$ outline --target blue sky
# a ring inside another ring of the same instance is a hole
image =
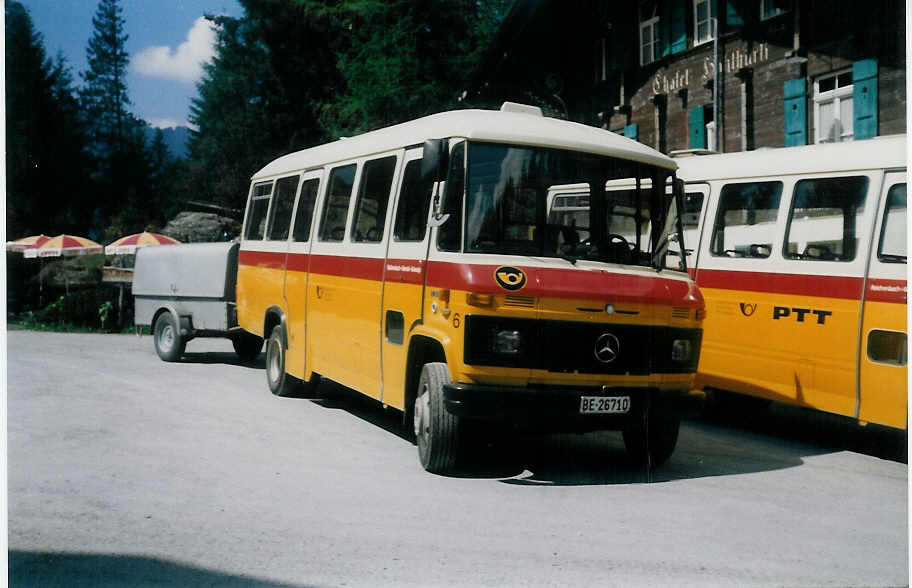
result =
[[[122,14],[125,21],[125,32],[130,36],[125,46],[131,58],[127,79],[132,112],[154,126],[168,127],[187,124],[191,99],[197,95],[196,86],[199,76],[199,62],[211,53],[212,32],[200,18],[205,14],[225,14],[236,17],[242,15],[242,9],[236,0],[121,0]],[[79,73],[87,69],[86,46],[93,32],[92,20],[98,4],[96,0],[20,0],[30,13],[35,28],[42,35],[46,51],[51,58],[61,51],[68,62],[76,84],[81,84]]]

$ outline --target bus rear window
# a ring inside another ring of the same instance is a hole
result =
[[[265,235],[266,221],[272,190],[272,182],[267,182],[254,185],[249,205],[247,215],[246,226],[244,232],[244,238],[250,240],[262,240]]]

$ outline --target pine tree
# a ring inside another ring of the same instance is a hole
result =
[[[82,73],[84,87],[81,93],[82,104],[87,120],[92,121],[92,147],[96,155],[104,159],[122,148],[122,143],[128,132],[126,126],[132,119],[127,109],[130,104],[125,81],[129,58],[125,48],[128,35],[124,33],[124,21],[118,0],[100,0],[93,19],[94,33],[88,44],[86,53],[89,69]]]
[[[146,187],[151,172],[145,137],[145,122],[135,117],[129,110],[130,103],[126,85],[126,73],[130,58],[124,46],[129,37],[124,31],[125,23],[118,0],[100,0],[93,19],[94,30],[87,47],[88,70],[82,73],[84,84],[79,97],[89,134],[91,152],[95,159],[95,169],[92,178],[95,183],[96,198],[94,205],[92,234],[97,238],[109,240],[143,228],[149,215]]]
[[[6,152],[7,210],[7,229],[10,239],[37,233],[55,234],[63,232],[82,233],[87,228],[89,212],[85,203],[91,192],[85,173],[90,161],[85,148],[86,138],[79,117],[79,108],[68,67],[62,55],[53,60],[47,58],[41,36],[35,29],[27,10],[18,2],[8,2],[5,7],[6,51],[6,86],[7,148]]]

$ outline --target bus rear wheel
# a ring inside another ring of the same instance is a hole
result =
[[[311,395],[318,385],[319,379],[315,373],[309,382],[305,382],[291,375],[286,372],[286,350],[284,329],[281,325],[277,325],[272,330],[266,342],[266,368],[267,384],[274,395],[282,397],[307,397]]]
[[[423,366],[419,380],[414,409],[414,426],[420,461],[425,470],[432,473],[445,474],[454,470],[457,466],[460,448],[460,430],[458,417],[449,413],[444,406],[443,386],[450,381],[449,372],[446,363],[428,363]]]
[[[641,425],[623,430],[623,439],[627,453],[636,464],[645,466],[651,469],[659,466],[668,460],[674,451],[679,436],[680,421],[677,417],[662,415],[664,416],[651,416],[646,425]]]

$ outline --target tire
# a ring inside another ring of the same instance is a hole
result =
[[[316,389],[320,379],[315,373],[309,382],[304,382],[286,372],[286,353],[284,329],[281,325],[277,325],[272,330],[269,337],[266,341],[266,373],[268,387],[273,394],[280,397],[309,397]]]
[[[244,362],[251,362],[259,356],[262,350],[264,342],[263,338],[248,332],[242,332],[232,338],[233,348],[240,359]]]
[[[460,451],[460,423],[458,417],[449,413],[444,406],[443,385],[451,381],[446,363],[428,363],[423,366],[418,385],[414,410],[414,426],[420,462],[426,471],[438,474],[446,474],[452,472],[458,464]]]
[[[623,431],[623,438],[626,450],[631,459],[637,464],[653,469],[665,463],[673,453],[678,439],[680,424],[679,418],[664,415],[651,417],[645,427],[641,425],[627,429]]]
[[[153,339],[156,352],[163,361],[170,362],[174,362],[179,361],[184,352],[186,344],[186,340],[181,336],[179,327],[173,316],[170,312],[163,312],[155,322]]]

